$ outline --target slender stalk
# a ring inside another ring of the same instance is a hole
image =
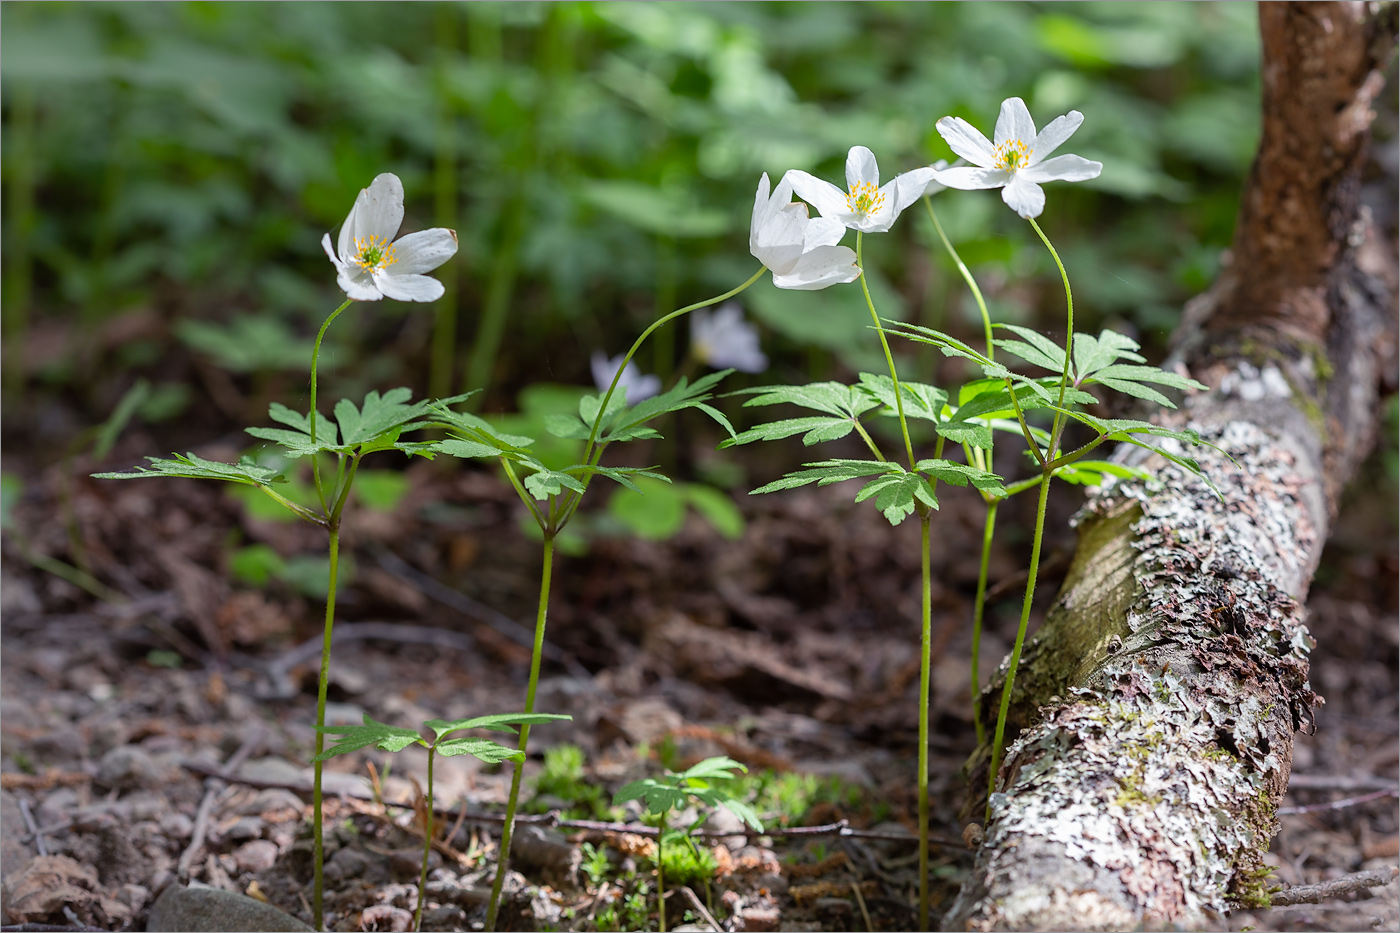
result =
[[[427,780],[424,837],[424,846],[419,879],[418,896],[414,919],[414,931],[422,931],[422,915],[427,873],[433,835],[433,785],[434,777],[433,773],[436,745],[435,741],[428,749]]]
[[[663,854],[664,839],[667,823],[664,811],[659,818],[659,827],[657,840],[658,916],[658,923],[659,933],[666,933],[665,908],[665,890],[663,865],[664,861]]]
[[[887,462],[886,458],[880,450],[862,424],[857,420],[854,425],[856,431],[866,444],[878,461],[883,462]]]
[[[879,317],[874,307],[863,266],[863,231],[857,231],[856,249],[857,257],[857,264],[861,269],[860,281],[865,299],[879,337],[892,379],[898,416],[907,454],[911,469],[916,462],[904,412],[901,386],[886,336]]]
[[[1072,292],[1066,271],[1057,252],[1050,241],[1033,218],[1028,218],[1029,222],[1050,252],[1061,275],[1066,295],[1067,308],[1066,340],[1064,369],[1059,387],[1058,406],[1063,408],[1064,394],[1068,385],[1072,364],[1074,314]],[[1057,413],[1055,417],[1051,443],[1047,459],[1053,459],[1066,420]]]
[[[926,509],[921,515],[921,638],[918,773],[919,865],[919,930],[929,930],[929,798],[928,765],[929,698],[931,683],[931,594],[930,535],[931,511]]]
[[[994,360],[993,333],[989,313],[983,296],[970,271],[962,260],[943,229],[932,206],[931,197],[924,197],[924,203],[935,229],[943,244],[972,293],[982,318],[987,349],[987,359]]]
[[[532,657],[524,713],[533,713],[540,668],[551,583],[554,533],[546,529],[544,539],[541,579]],[[495,931],[500,898],[509,860],[510,846],[525,760],[523,756],[514,769],[502,833],[496,877],[493,882],[485,925],[485,931]],[[526,753],[531,726],[525,724],[520,727],[519,751]]]
[[[971,652],[971,700],[977,739],[979,746],[985,742],[984,726],[982,721],[979,675],[980,643],[985,613],[985,600],[988,576],[990,548],[992,543],[999,500],[988,501],[985,516],[983,542],[974,610]]]
[[[625,355],[601,401],[597,414],[594,419],[581,463],[596,465],[601,458],[604,445],[597,444],[598,435],[615,391],[628,364],[648,337],[664,324],[693,311],[719,303],[744,291],[755,282],[766,271],[766,267],[761,266],[750,278],[740,285],[722,294],[673,311],[654,322],[636,339]],[[555,528],[560,529],[568,522],[581,503],[583,493],[570,492],[561,505],[557,514]],[[593,476],[589,474],[582,477],[585,493]]]
[[[329,326],[351,303],[352,299],[347,298],[337,309],[330,314],[320,327],[314,343],[310,374],[309,432],[313,445],[316,439],[319,416],[317,410],[318,371],[319,354],[323,338]],[[313,480],[322,509],[328,511],[327,497],[323,491],[319,468],[319,458],[312,455]]]
[[[316,726],[317,730],[315,753],[317,757],[313,766],[313,927],[318,931],[323,930],[323,873],[324,861],[323,836],[322,780],[324,763],[318,758],[325,749],[325,710],[327,699],[328,676],[331,651],[338,568],[339,534],[339,513],[332,515],[329,530],[329,574],[321,662],[318,684]]]
[[[1002,694],[992,746],[988,788],[987,816],[990,820],[991,806],[991,795],[994,791],[998,769],[1001,761],[1004,733],[1016,672],[1027,631],[1037,577],[1051,475],[1050,470],[1042,473],[1030,565],[1021,616]]]

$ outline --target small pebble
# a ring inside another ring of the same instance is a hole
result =
[[[224,834],[226,838],[236,842],[241,842],[261,837],[264,825],[262,820],[255,816],[246,816],[238,819]]]
[[[97,781],[105,786],[122,790],[155,787],[163,783],[163,774],[149,754],[133,746],[120,746],[104,754],[99,764]]]
[[[187,840],[192,836],[193,828],[193,821],[183,813],[175,812],[166,815],[160,819],[160,827],[162,832],[172,839],[181,840]]]
[[[256,839],[242,845],[233,852],[233,856],[239,871],[253,873],[265,870],[272,867],[276,862],[278,854],[277,846],[272,841]]]

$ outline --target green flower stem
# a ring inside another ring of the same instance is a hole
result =
[[[424,846],[419,878],[418,895],[413,927],[415,931],[422,931],[422,915],[427,873],[433,835],[433,786],[434,778],[433,773],[436,745],[436,741],[428,749],[426,802],[425,809]]]
[[[929,697],[931,685],[931,592],[930,533],[931,511],[925,508],[920,515],[921,551],[921,641],[920,674],[918,773],[919,867],[919,930],[929,930],[929,796],[928,765]]]
[[[987,819],[991,814],[991,795],[995,789],[997,774],[1000,766],[1005,728],[1015,677],[1027,631],[1037,577],[1051,473],[1047,468],[1040,477],[1039,496],[1027,585],[1023,602],[1022,612],[1003,690],[993,740],[988,785]]]
[[[496,876],[493,882],[485,925],[485,931],[495,931],[500,898],[508,865],[511,842],[530,730],[530,725],[520,725],[519,751],[523,754],[514,769],[502,833]],[[554,533],[547,529],[544,534],[541,580],[531,664],[524,713],[533,713],[539,676],[551,583]]]
[[[657,840],[658,914],[658,923],[659,933],[666,933],[665,908],[665,892],[663,862],[663,846],[667,823],[664,811],[659,818],[659,827]]]
[[[863,266],[863,231],[858,230],[856,244],[857,264],[861,269],[860,280],[864,296],[881,343],[893,383],[897,411],[904,442],[911,469],[917,461],[914,454],[904,411],[901,386],[883,326],[873,304]]]
[[[1055,262],[1062,278],[1066,295],[1067,311],[1065,362],[1059,389],[1058,406],[1063,406],[1064,394],[1068,385],[1072,364],[1074,314],[1072,292],[1066,271],[1057,252],[1048,238],[1033,218],[1027,218],[1030,224],[1046,246]],[[1051,444],[1048,451],[1049,459],[1053,459],[1064,425],[1063,416],[1057,413],[1055,417]]]
[[[926,196],[923,200],[930,218],[940,239],[972,293],[982,318],[987,348],[987,358],[994,361],[994,350],[992,326],[988,310],[982,294],[975,280],[947,236],[933,209],[931,198]]]
[[[600,428],[612,397],[627,365],[648,337],[661,326],[690,312],[722,302],[742,292],[757,281],[766,270],[765,266],[761,266],[749,279],[739,286],[715,297],[703,300],[671,312],[660,318],[647,327],[635,341],[625,356],[603,398],[591,429],[582,462],[596,464],[592,457]],[[587,476],[584,480],[585,486],[588,481]]]
[[[597,443],[598,435],[612,397],[628,364],[647,338],[661,326],[690,312],[722,302],[742,292],[757,281],[767,269],[761,266],[745,283],[720,295],[700,301],[669,313],[655,321],[642,332],[625,355],[601,401],[597,414],[592,425],[582,460],[585,464],[596,466],[606,445]],[[555,517],[555,530],[563,529],[581,503],[583,493],[570,491]],[[585,493],[593,477],[590,473],[581,478]]]
[[[985,613],[985,601],[988,577],[990,550],[993,538],[997,512],[1000,500],[988,501],[985,516],[983,542],[974,609],[971,652],[971,700],[978,745],[985,743],[985,732],[982,720],[979,673],[980,643]]]
[[[314,343],[310,374],[309,432],[313,445],[316,440],[318,416],[317,409],[318,370],[319,354],[323,338],[330,324],[353,302],[348,297],[338,308],[329,315],[320,328]],[[314,484],[323,509],[327,510],[327,498],[322,489],[318,459],[313,455],[312,459]]]
[[[1007,499],[1036,486],[1041,482],[1041,477],[1035,476],[1010,485],[1006,487],[1007,493],[1002,499]]]
[[[324,750],[325,740],[324,728],[337,582],[339,542],[339,512],[330,518],[329,533],[329,574],[321,661],[318,684],[316,724],[317,729],[313,780],[313,928],[318,931],[324,929],[323,896],[323,870],[324,864],[323,831],[322,782],[324,762],[318,759]]]

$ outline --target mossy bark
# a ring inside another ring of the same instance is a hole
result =
[[[1219,926],[1219,913],[1261,901],[1260,860],[1275,829],[1273,813],[1287,786],[1295,730],[1311,728],[1315,696],[1309,687],[1304,602],[1343,484],[1371,443],[1386,327],[1393,327],[1395,294],[1363,271],[1368,232],[1355,198],[1372,102],[1395,40],[1394,4],[1374,13],[1361,3],[1260,4],[1264,50],[1264,135],[1244,199],[1233,252],[1237,260],[1209,292],[1188,306],[1174,359],[1212,389],[1187,400],[1173,419],[1222,449],[1176,450],[1197,458],[1219,491],[1153,453],[1134,448],[1124,459],[1152,469],[1153,481],[1116,483],[1093,496],[1077,518],[1081,541],[1065,585],[1023,660],[1010,713],[1013,732],[973,871],[945,920],[945,929],[1112,929]],[[970,762],[974,787],[985,787],[986,749]]]

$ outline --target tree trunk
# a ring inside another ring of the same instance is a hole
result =
[[[1173,358],[1212,389],[1187,400],[1174,424],[1189,424],[1222,450],[1190,449],[1220,492],[1163,459],[1135,447],[1127,458],[1153,470],[1152,482],[1119,482],[1094,495],[1076,519],[1081,539],[1068,578],[1016,676],[1010,735],[1021,730],[1007,754],[973,871],[946,919],[945,929],[1116,929],[1211,926],[1232,906],[1264,902],[1262,857],[1276,828],[1274,812],[1287,787],[1295,730],[1312,724],[1304,601],[1336,508],[1338,492],[1369,446],[1395,297],[1366,259],[1368,226],[1357,197],[1375,97],[1395,38],[1395,4],[1260,3],[1263,44],[1263,136],[1243,200],[1230,264],[1210,291],[1187,305]],[[994,712],[1001,687],[993,684],[983,708]],[[1381,252],[1380,269],[1393,267],[1395,256]]]

